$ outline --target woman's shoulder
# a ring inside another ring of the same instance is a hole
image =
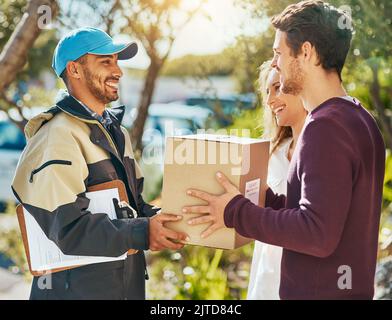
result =
[[[271,156],[277,156],[278,158],[283,155],[283,156],[287,158],[287,153],[289,149],[291,142],[292,144],[293,138],[291,137],[289,137],[280,142],[280,143],[275,149]]]

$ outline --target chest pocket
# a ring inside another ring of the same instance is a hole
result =
[[[67,160],[50,160],[46,162],[39,167],[31,171],[29,182],[32,183],[33,181],[34,175],[38,174],[39,172],[43,170],[47,167],[51,165],[66,165],[71,166],[72,164],[72,162]]]

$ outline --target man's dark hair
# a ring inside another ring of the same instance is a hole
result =
[[[60,77],[64,82],[67,87],[68,85],[68,81],[67,72],[65,68],[64,70],[61,74]],[[82,56],[75,60],[75,61],[80,63],[81,64],[85,64],[87,57],[87,55],[84,55]]]
[[[351,27],[351,18],[346,15],[341,11],[327,3],[317,0],[309,0],[290,5],[281,13],[273,17],[271,21],[274,27],[287,34],[287,44],[291,50],[291,54],[295,57],[300,53],[302,44],[307,41],[314,46],[318,56],[319,62],[325,70],[336,70],[341,80],[341,72],[345,62],[346,57],[350,47],[353,32],[352,28],[341,24],[348,21]]]

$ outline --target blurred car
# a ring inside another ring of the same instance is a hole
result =
[[[147,119],[144,128],[144,132],[142,140],[144,146],[151,143],[164,145],[164,139],[165,134],[170,135],[179,135],[195,133],[199,129],[203,129],[208,127],[213,115],[213,111],[200,106],[191,106],[178,103],[154,103],[149,106]],[[124,116],[123,123],[124,127],[130,128],[136,116],[136,108],[133,108]]]
[[[14,201],[15,199],[11,189],[11,185],[17,164],[22,151],[26,144],[26,141],[23,133],[16,125],[9,120],[0,120],[0,164],[1,162],[0,171],[0,208],[0,212],[2,212],[7,201]]]
[[[6,269],[7,270],[14,266],[15,266],[15,262],[6,255],[5,253],[1,252],[0,253],[0,268]]]
[[[160,135],[162,138],[165,134],[170,135],[174,134],[179,135],[190,134],[194,133],[199,129],[204,129],[207,125],[207,121],[212,117],[213,113],[211,110],[198,106],[191,106],[175,103],[168,104],[160,103],[162,104],[155,103],[157,104],[151,104],[149,108],[149,114],[146,121],[144,133],[142,139],[144,146],[151,141],[155,134]]]
[[[171,102],[175,104],[181,103],[190,106],[199,106],[210,110],[214,112],[214,116],[221,126],[226,126],[232,124],[233,116],[239,115],[241,111],[246,110],[253,109],[256,104],[256,98],[254,94],[227,94],[225,95],[219,95],[215,96],[211,95],[196,95],[185,98],[184,100],[175,101]]]

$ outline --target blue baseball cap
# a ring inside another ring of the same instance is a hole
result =
[[[65,69],[68,62],[77,60],[77,59],[86,54],[105,55],[118,54],[118,60],[126,60],[135,56],[138,51],[138,45],[134,42],[123,44],[115,44],[110,36],[105,32],[99,29],[90,27],[85,27],[74,30],[62,38],[57,45],[53,54],[52,67],[59,78]]]

